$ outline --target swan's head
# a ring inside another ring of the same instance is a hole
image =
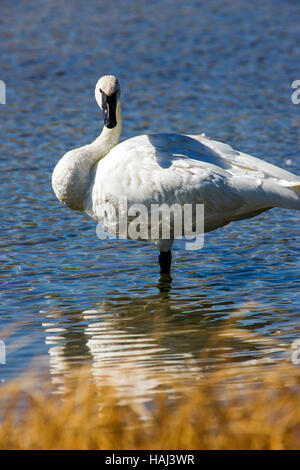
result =
[[[105,75],[99,79],[96,85],[95,92],[95,97],[98,104],[103,111],[104,119],[104,124],[107,128],[111,129],[117,125],[116,110],[120,95],[120,86],[118,81],[116,77],[111,75]]]

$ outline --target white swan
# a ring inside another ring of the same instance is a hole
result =
[[[229,145],[212,140],[201,135],[159,134],[136,136],[119,144],[122,123],[119,81],[113,76],[103,76],[97,83],[95,91],[96,100],[104,114],[104,125],[101,135],[89,145],[67,152],[55,167],[52,177],[52,186],[57,197],[62,203],[75,210],[84,211],[93,218],[101,222],[109,230],[112,216],[105,208],[108,204],[120,211],[119,203],[120,197],[127,197],[128,207],[134,204],[144,204],[148,209],[154,204],[204,204],[205,210],[205,231],[211,231],[232,221],[252,217],[273,207],[300,209],[300,178],[287,171],[254,157],[232,149]],[[168,239],[160,239],[156,241],[160,253],[159,260],[162,273],[170,273],[172,236]]]

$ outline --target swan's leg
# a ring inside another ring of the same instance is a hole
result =
[[[171,249],[173,242],[173,240],[160,240],[156,243],[159,250],[160,250],[160,254],[158,258],[160,266],[160,270],[161,274],[170,274],[171,264],[172,258]]]
[[[159,257],[158,256],[160,267],[160,273],[163,274],[170,274],[171,264],[172,257],[171,250],[170,250],[166,252],[161,251]]]

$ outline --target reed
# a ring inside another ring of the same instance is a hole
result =
[[[64,393],[56,393],[55,387],[45,380],[43,386],[28,377],[12,381],[0,387],[1,419],[0,434],[0,449],[100,449],[104,450],[143,449],[300,449],[300,408],[299,404],[300,378],[298,366],[282,363],[259,371],[257,367],[249,368],[241,379],[241,368],[225,367],[221,370],[208,373],[202,378],[187,385],[174,380],[167,391],[162,391],[154,396],[150,406],[121,401],[118,390],[105,381],[99,385],[92,380],[90,370],[84,367],[75,371],[66,379]]]

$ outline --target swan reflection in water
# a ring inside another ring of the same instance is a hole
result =
[[[146,401],[163,388],[168,390],[168,384],[198,380],[215,367],[224,367],[228,364],[239,366],[272,361],[270,354],[271,349],[282,351],[283,347],[276,349],[275,337],[259,335],[250,324],[241,326],[240,322],[243,316],[262,312],[262,306],[252,303],[241,305],[235,305],[224,296],[223,302],[212,302],[204,293],[185,296],[172,292],[171,278],[162,278],[156,286],[159,292],[142,297],[137,297],[138,292],[133,291],[131,295],[114,295],[108,300],[95,302],[90,308],[79,310],[71,303],[66,309],[66,304],[62,302],[62,308],[53,309],[46,315],[49,321],[45,323],[46,341],[49,345],[50,371],[53,381],[60,387],[64,387],[65,378],[75,365],[89,364],[96,383],[103,384],[106,379],[119,391],[122,398],[137,401]],[[224,315],[225,308],[227,313],[227,320]]]

